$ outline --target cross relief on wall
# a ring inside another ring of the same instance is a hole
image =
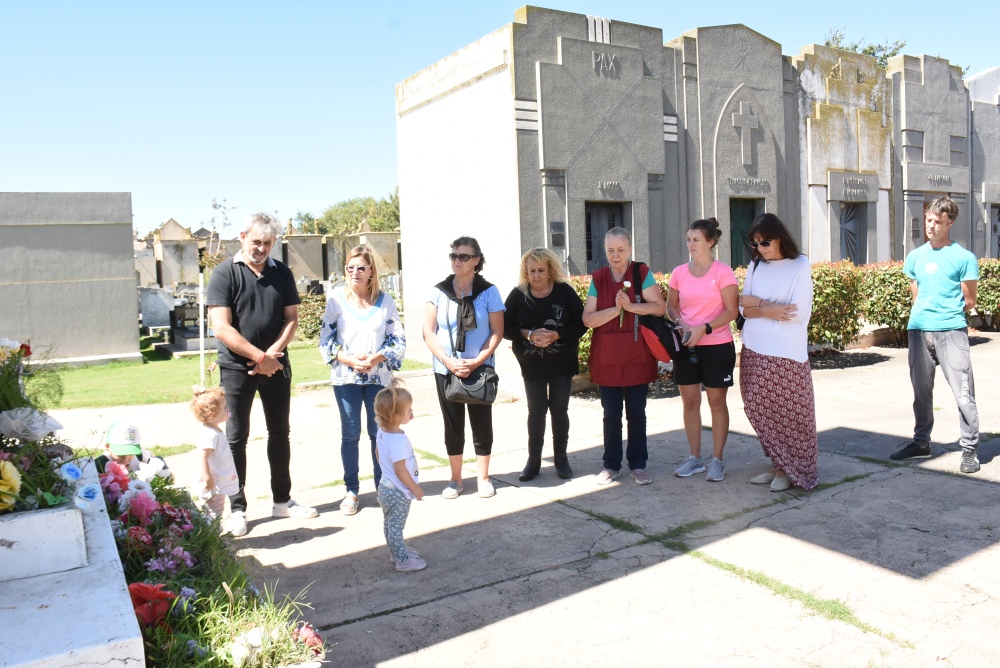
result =
[[[739,111],[732,114],[732,124],[734,128],[739,128],[741,139],[742,164],[748,166],[753,164],[752,157],[752,139],[751,130],[759,128],[759,122],[757,118],[752,115],[752,111],[748,104],[744,102],[739,102]]]

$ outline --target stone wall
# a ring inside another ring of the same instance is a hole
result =
[[[30,340],[32,347],[44,357],[61,359],[98,357],[115,358],[139,357],[138,308],[132,235],[131,193],[0,193],[0,236],[5,253],[0,269],[0,336]]]

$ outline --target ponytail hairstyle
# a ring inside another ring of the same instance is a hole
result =
[[[404,417],[402,411],[404,405],[412,405],[412,395],[402,384],[398,379],[393,378],[387,387],[378,392],[374,401],[375,420],[382,430],[399,424]]]
[[[203,424],[207,423],[215,415],[218,399],[226,397],[222,387],[216,386],[206,388],[201,386],[196,385],[192,387],[194,397],[190,403],[190,408],[195,417]]]
[[[723,235],[718,222],[713,216],[707,219],[700,219],[695,221],[689,226],[689,230],[696,230],[701,232],[707,241],[712,242],[711,247],[713,250],[717,249],[718,241]]]

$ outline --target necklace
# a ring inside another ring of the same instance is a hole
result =
[[[453,287],[456,294],[458,295],[459,299],[463,299],[467,294],[471,295],[472,291],[472,287],[471,282],[467,288],[460,288],[458,283],[457,278],[453,280]]]

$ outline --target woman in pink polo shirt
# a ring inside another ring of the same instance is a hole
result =
[[[679,387],[683,405],[683,418],[691,455],[674,473],[681,478],[706,471],[701,455],[701,385],[705,386],[712,417],[713,457],[709,464],[706,479],[710,481],[722,481],[725,474],[723,451],[729,430],[729,416],[726,398],[728,388],[732,386],[736,358],[733,338],[729,325],[738,315],[738,282],[731,268],[715,259],[713,254],[722,233],[715,218],[692,222],[686,235],[687,248],[691,259],[688,263],[676,267],[670,276],[666,315],[683,328],[687,346],[692,353],[674,360],[673,378]]]

